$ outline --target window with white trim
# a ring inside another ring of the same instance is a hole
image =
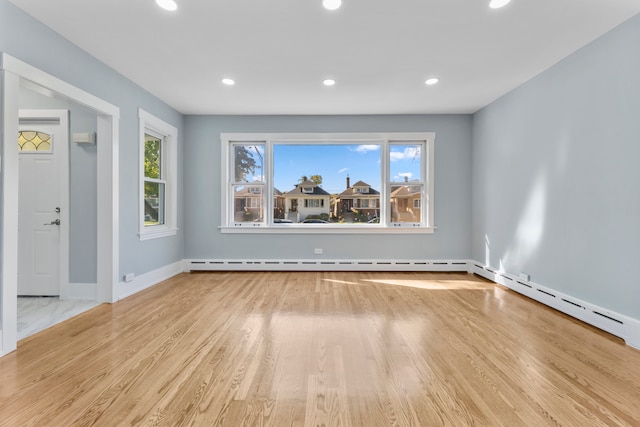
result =
[[[410,230],[429,233],[434,231],[433,194],[434,133],[339,133],[335,134],[221,134],[222,150],[222,232],[274,232],[311,233],[324,231],[354,233],[404,232]]]
[[[139,108],[140,156],[140,193],[139,216],[139,238],[143,240],[175,235],[177,231],[177,200],[176,196],[177,184],[177,139],[178,133],[176,128]]]

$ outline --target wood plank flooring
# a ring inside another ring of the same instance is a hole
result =
[[[0,359],[0,426],[123,426],[127,425],[262,426],[640,426],[640,353],[620,340],[473,275],[455,273],[251,272],[186,273],[115,304],[104,304],[19,342],[17,351]]]

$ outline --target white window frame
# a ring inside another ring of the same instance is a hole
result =
[[[414,133],[283,133],[276,134],[266,133],[221,133],[221,223],[219,227],[222,233],[338,234],[398,234],[419,233],[430,234],[435,231],[434,212],[434,172],[435,132],[418,132]],[[380,193],[380,223],[348,225],[344,224],[321,224],[273,223],[273,146],[277,144],[333,144],[379,144],[381,148],[381,179],[382,187]],[[235,144],[251,145],[264,144],[264,178],[265,204],[264,221],[257,223],[242,223],[234,222],[233,208],[233,160],[231,147]],[[395,145],[414,145],[421,144],[421,181],[411,183],[421,188],[421,203],[427,209],[421,209],[420,220],[414,223],[391,222],[391,209],[390,194],[391,186],[407,184],[403,182],[393,182],[390,176],[390,146]]]
[[[139,231],[138,235],[140,240],[146,240],[176,235],[177,230],[177,149],[178,133],[177,128],[156,117],[142,109],[138,109],[139,121],[139,183]],[[144,218],[144,182],[149,181],[144,174],[144,162],[145,134],[150,134],[162,138],[161,151],[161,164],[162,177],[157,181],[165,183],[165,191],[164,224],[154,225],[145,225]]]
[[[245,227],[249,226],[256,227],[261,227],[265,225],[266,215],[266,209],[273,204],[267,205],[264,199],[266,193],[265,188],[266,177],[263,176],[266,171],[261,171],[262,180],[254,180],[249,182],[240,180],[236,182],[235,171],[235,160],[232,155],[234,151],[231,147],[238,145],[263,146],[263,141],[233,141],[237,143],[228,143],[225,159],[228,159],[228,163],[225,162],[228,173],[222,194],[225,194],[225,202],[221,203],[223,210],[223,218],[227,218],[227,221],[237,227]],[[262,208],[262,211],[257,220],[238,222],[234,222],[235,189],[243,187],[247,189],[247,193],[260,195],[259,202],[257,207],[253,207],[253,202],[246,208]],[[266,167],[266,159],[263,159],[263,167]]]

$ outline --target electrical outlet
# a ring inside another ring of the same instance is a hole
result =
[[[519,279],[525,281],[529,281],[530,277],[529,274],[524,273],[520,273],[519,275]]]
[[[314,254],[319,255],[323,254],[323,249],[321,248],[315,248],[314,250]]]
[[[133,273],[129,273],[124,276],[124,281],[126,282],[130,282],[134,280],[135,276],[135,274]]]

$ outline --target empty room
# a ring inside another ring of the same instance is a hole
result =
[[[177,425],[214,426],[640,426],[640,281],[634,271],[640,260],[640,3],[636,0],[411,0],[392,2],[377,0],[111,0],[0,0],[0,426]]]

